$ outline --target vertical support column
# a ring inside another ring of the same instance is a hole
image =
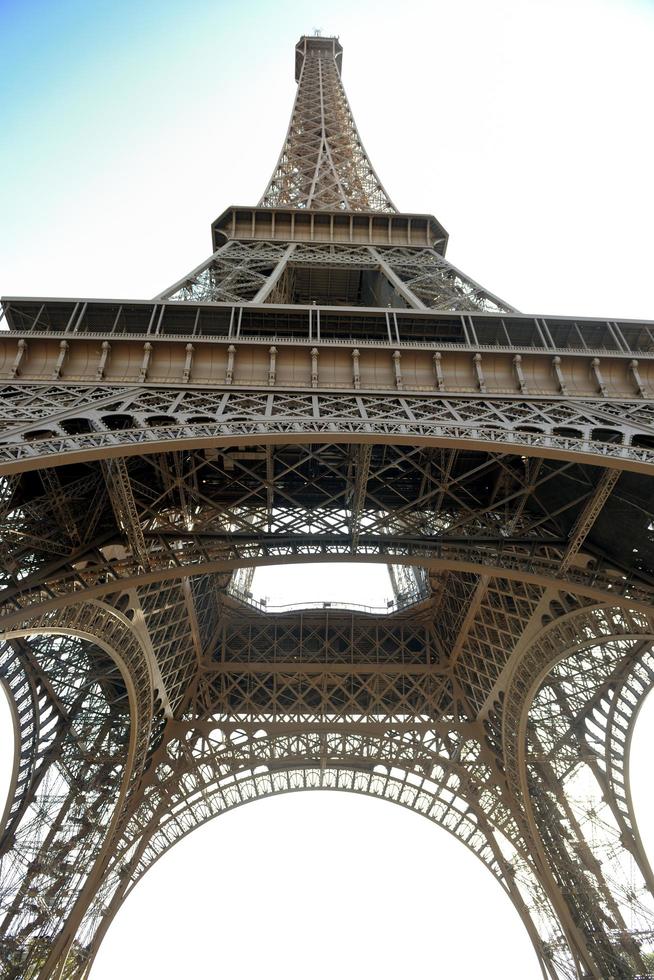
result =
[[[311,384],[312,388],[318,387],[319,376],[318,371],[318,363],[319,351],[315,347],[311,349]]]
[[[403,387],[403,383],[401,367],[401,351],[395,350],[392,355],[394,366],[395,380],[396,388],[401,391]]]
[[[638,393],[641,398],[647,398],[647,393],[642,381],[639,370],[639,364],[638,360],[634,359],[629,362],[629,371],[635,383]]]
[[[600,365],[600,359],[596,357],[591,360],[591,368],[600,394],[604,397],[608,396]]]
[[[528,387],[526,383],[522,366],[522,357],[520,354],[516,354],[513,359],[513,364],[514,372],[519,389],[521,393],[528,393]]]
[[[63,366],[63,364],[69,348],[69,344],[67,340],[62,340],[59,346],[60,350],[52,374],[52,380],[59,380]]]
[[[433,355],[433,360],[434,372],[436,380],[436,390],[441,391],[444,389],[444,376],[442,366],[442,356],[440,352],[435,352]]]
[[[185,347],[186,357],[183,372],[183,382],[185,383],[189,382],[191,371],[194,351],[194,347],[191,343],[187,343]]]
[[[268,386],[274,386],[276,382],[276,367],[277,349],[274,345],[269,348],[269,358],[268,381]]]
[[[17,341],[17,353],[12,366],[10,374],[11,378],[19,376],[21,363],[27,351],[27,342],[22,338]]]
[[[153,346],[151,342],[145,342],[144,347],[144,353],[141,368],[139,374],[139,381],[144,382],[147,378],[147,376],[150,362]]]
[[[107,363],[111,349],[111,344],[106,340],[101,343],[101,352],[96,371],[96,380],[100,381],[103,379]]]
[[[360,389],[360,364],[359,366],[360,353],[358,349],[352,350],[352,361],[353,381],[354,389]]]
[[[561,357],[557,355],[552,358],[553,370],[558,383],[560,393],[567,396],[567,389],[561,364]]]
[[[233,380],[234,364],[236,349],[234,345],[230,344],[228,347],[228,354],[225,378],[225,384],[231,385]]]
[[[480,353],[476,353],[473,357],[473,364],[478,388],[481,393],[486,393],[485,377],[484,376],[482,364],[482,356]]]

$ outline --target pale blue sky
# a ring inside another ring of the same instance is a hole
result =
[[[228,204],[256,202],[270,174],[286,130],[293,94],[293,46],[298,36],[317,27],[340,34],[344,47],[344,80],[362,135],[379,174],[400,209],[434,212],[450,232],[450,258],[477,279],[524,311],[623,316],[649,316],[654,210],[651,173],[654,139],[651,123],[651,52],[654,48],[654,4],[625,0],[460,0],[455,4],[432,0],[333,2],[186,2],[5,2],[0,2],[0,131],[5,150],[0,156],[0,294],[153,296],[203,259],[209,250],[209,224]]]

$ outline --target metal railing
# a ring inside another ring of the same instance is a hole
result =
[[[346,602],[326,600],[312,600],[283,604],[271,604],[267,598],[255,598],[252,594],[229,588],[226,593],[232,598],[259,611],[270,614],[281,614],[309,610],[331,610],[360,612],[370,615],[389,615],[406,609],[428,598],[429,592],[417,592],[395,599],[389,599],[384,605],[376,606],[351,602]]]

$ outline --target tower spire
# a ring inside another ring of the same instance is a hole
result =
[[[342,47],[336,37],[303,36],[296,46],[295,76],[298,86],[289,126],[281,153],[270,181],[260,201],[260,206],[274,207],[285,206],[316,209],[395,212],[395,207],[374,170],[362,143],[341,81]]]

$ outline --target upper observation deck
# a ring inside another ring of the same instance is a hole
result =
[[[338,38],[318,35],[303,35],[295,46],[295,79],[297,83],[300,79],[306,56],[316,54],[332,58],[340,76],[342,69],[343,48]]]

